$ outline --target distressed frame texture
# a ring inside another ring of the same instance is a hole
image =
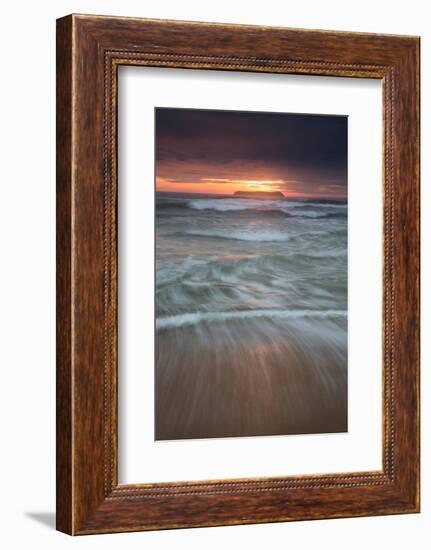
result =
[[[69,534],[82,534],[388,514],[419,512],[419,37],[300,30],[280,28],[73,15],[57,20],[57,529]],[[121,65],[335,76],[382,79],[383,87],[384,139],[383,155],[384,233],[383,292],[383,469],[379,471],[269,478],[130,485],[117,484],[117,71]]]

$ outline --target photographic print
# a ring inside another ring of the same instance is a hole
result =
[[[156,357],[155,362],[155,439],[162,440],[347,432],[347,274],[347,116],[332,115],[155,108],[155,252]]]

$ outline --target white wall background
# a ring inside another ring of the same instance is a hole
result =
[[[296,27],[422,35],[422,240],[423,246],[422,277],[422,328],[425,336],[431,332],[431,210],[430,165],[426,152],[431,150],[431,124],[429,98],[431,94],[431,38],[428,3],[420,0],[401,1],[397,0],[346,2],[342,0],[279,2],[273,0],[252,4],[249,0],[206,2],[195,0],[150,0],[146,2],[135,0],[62,0],[39,2],[16,0],[3,4],[0,34],[2,58],[0,117],[1,160],[0,169],[1,200],[0,205],[0,318],[2,382],[0,386],[1,468],[0,496],[1,540],[3,548],[33,547],[46,549],[79,548],[183,548],[192,549],[244,546],[251,548],[272,547],[355,549],[384,546],[394,550],[409,547],[417,549],[428,548],[426,537],[431,521],[430,431],[431,409],[430,373],[431,339],[424,337],[422,349],[422,454],[422,515],[322,521],[71,538],[54,531],[55,365],[55,19],[71,12],[273,25]]]

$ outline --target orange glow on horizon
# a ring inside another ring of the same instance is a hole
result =
[[[229,195],[239,191],[263,191],[272,192],[281,190],[285,196],[293,196],[279,187],[282,181],[274,180],[238,180],[204,179],[199,182],[174,182],[158,177],[156,179],[156,190],[162,192],[196,193],[201,194],[214,194]]]
[[[217,194],[226,195],[232,194],[238,189],[238,185],[235,183],[230,184],[226,183],[222,184],[214,182],[189,183],[187,182],[173,182],[157,177],[156,180],[156,190],[161,192],[186,193]]]
[[[229,195],[233,194],[237,191],[281,191],[286,198],[324,198],[345,199],[345,196],[339,196],[326,193],[304,193],[287,190],[278,185],[276,181],[263,180],[260,184],[258,180],[207,180],[201,180],[201,182],[174,182],[156,176],[156,191],[161,192],[224,195]]]
[[[252,181],[248,182],[244,180],[234,181],[225,180],[225,182],[206,180],[198,183],[178,182],[173,182],[160,178],[156,178],[156,187],[157,191],[161,191],[173,193],[200,193],[214,195],[232,195],[237,191],[280,191],[279,185],[272,186],[265,182]],[[293,196],[284,190],[281,190],[285,196]]]

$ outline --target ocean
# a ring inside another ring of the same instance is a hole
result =
[[[156,372],[155,381],[156,415],[156,439],[176,439],[342,432],[347,430],[347,202],[326,199],[278,199],[156,193]]]

